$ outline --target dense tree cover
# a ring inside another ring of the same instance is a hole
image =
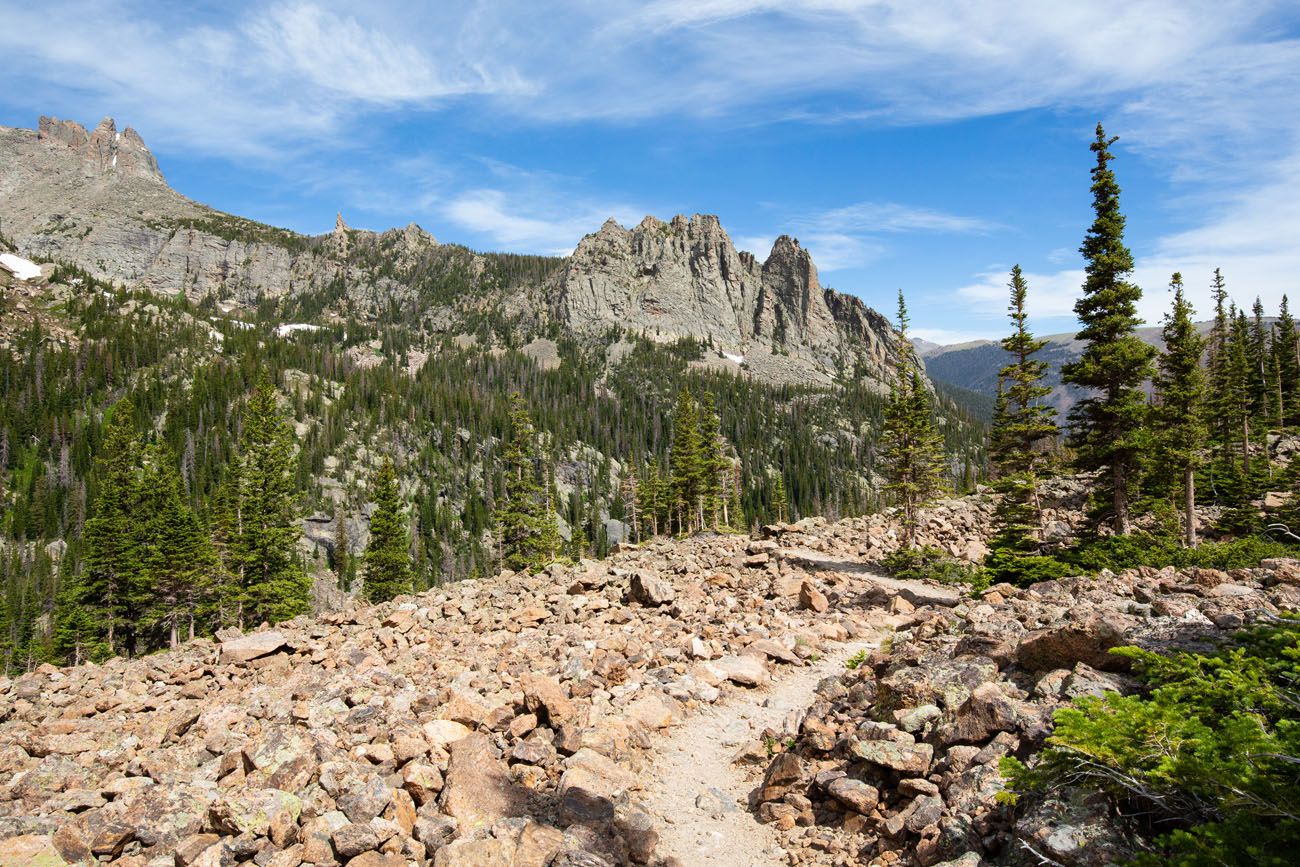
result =
[[[1132,647],[1113,651],[1134,661],[1149,690],[1142,695],[1087,697],[1056,713],[1055,728],[1038,763],[1031,769],[1013,758],[1004,759],[1004,770],[1020,793],[1080,788],[1105,794],[1148,848],[1136,861],[1141,865],[1292,864],[1300,838],[1300,790],[1295,781],[1300,755],[1300,620],[1285,617],[1280,622],[1243,631],[1231,645],[1214,654],[1178,653],[1168,656]]]
[[[1108,137],[1099,122],[1091,149],[1096,155],[1096,166],[1091,170],[1094,219],[1079,250],[1084,255],[1086,276],[1082,296],[1073,308],[1082,326],[1077,338],[1087,344],[1081,359],[1062,368],[1062,380],[1091,390],[1071,412],[1071,443],[1076,450],[1076,464],[1085,469],[1106,471],[1097,478],[1097,495],[1118,533],[1127,534],[1131,528],[1130,506],[1138,479],[1138,466],[1142,452],[1147,403],[1141,387],[1150,379],[1155,350],[1133,333],[1142,321],[1137,315],[1136,303],[1141,297],[1141,289],[1127,280],[1134,268],[1132,254],[1124,243],[1125,218],[1119,207],[1120,188],[1109,164],[1114,158],[1110,149],[1117,139]]]

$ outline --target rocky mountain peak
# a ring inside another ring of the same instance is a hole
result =
[[[579,331],[604,331],[614,321],[629,329],[665,340],[691,337],[709,342],[734,356],[744,356],[750,369],[780,378],[819,380],[829,378],[850,356],[865,357],[869,368],[878,368],[882,381],[891,375],[886,361],[894,341],[887,321],[861,304],[846,303],[845,298],[822,287],[811,255],[788,235],[778,238],[765,262],[737,250],[716,214],[675,215],[668,223],[649,215],[629,231],[611,219],[596,232],[586,236],[546,290],[551,315]]]
[[[158,163],[138,133],[129,127],[119,133],[113,118],[107,116],[89,133],[82,125],[74,121],[42,116],[38,121],[37,141],[51,147],[66,147],[80,157],[85,167],[91,174],[121,177],[136,177],[164,182]]]

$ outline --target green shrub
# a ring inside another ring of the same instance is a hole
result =
[[[1079,574],[1082,570],[1053,556],[1043,555],[1022,554],[1007,548],[995,548],[984,560],[983,569],[989,583],[1009,583],[1019,587],[1025,587],[1038,582],[1057,579],[1071,575]]]
[[[1003,770],[1014,793],[1085,787],[1110,797],[1117,815],[1132,817],[1134,831],[1151,846],[1136,862],[1141,865],[1291,864],[1300,841],[1300,792],[1300,618],[1284,617],[1277,625],[1243,631],[1234,645],[1214,654],[1179,653],[1168,657],[1132,647],[1111,651],[1131,658],[1151,691],[1142,696],[1087,697],[1056,713],[1054,732],[1033,768],[1013,759],[1003,760]]]
[[[980,567],[952,557],[934,546],[921,546],[914,548],[903,548],[885,557],[881,563],[894,577],[905,580],[928,580],[948,584],[969,584],[980,590],[987,586],[987,581]]]
[[[1300,549],[1257,536],[1251,536],[1220,542],[1205,542],[1195,548],[1183,548],[1178,541],[1142,533],[1125,536],[1112,536],[1087,541],[1060,553],[1058,559],[1076,567],[1076,571],[1096,572],[1106,568],[1113,571],[1144,566],[1159,568],[1171,565],[1179,568],[1194,567],[1216,568],[1224,570],[1255,567],[1264,558],[1296,556]]]

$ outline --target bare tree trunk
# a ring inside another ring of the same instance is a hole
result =
[[[1189,465],[1185,470],[1184,495],[1185,529],[1185,540],[1188,547],[1195,547],[1197,543],[1197,529],[1195,507],[1195,470]]]

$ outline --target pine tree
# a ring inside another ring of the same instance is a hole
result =
[[[144,562],[149,599],[142,613],[144,622],[165,632],[167,646],[174,649],[179,645],[183,627],[187,638],[193,638],[205,590],[210,586],[217,569],[217,558],[209,536],[180,492],[180,478],[168,455],[161,453],[154,457],[155,465],[149,481],[151,514],[145,528]],[[154,640],[154,646],[159,646],[162,641]]]
[[[1148,405],[1141,386],[1152,376],[1155,350],[1134,333],[1142,321],[1135,310],[1142,290],[1127,280],[1134,267],[1132,255],[1123,242],[1125,219],[1119,208],[1120,188],[1108,163],[1114,158],[1110,149],[1118,138],[1108,138],[1099,122],[1091,149],[1096,155],[1096,166],[1091,170],[1095,218],[1079,250],[1086,260],[1084,294],[1073,308],[1083,326],[1076,338],[1087,343],[1081,359],[1062,368],[1062,381],[1089,389],[1089,396],[1080,401],[1071,412],[1072,431],[1071,440],[1077,451],[1076,463],[1081,470],[1105,470],[1097,485],[1121,536],[1131,532],[1130,498],[1141,467],[1142,435]]]
[[[698,406],[698,421],[701,454],[700,479],[702,505],[702,526],[708,526],[715,530],[719,529],[722,514],[725,509],[723,475],[730,465],[725,455],[725,442],[720,431],[720,421],[712,392],[705,390]]]
[[[998,539],[996,545],[1022,553],[1034,553],[1039,545],[1042,520],[1037,494],[1037,483],[1049,463],[1048,447],[1057,434],[1054,408],[1041,402],[1052,388],[1043,384],[1047,363],[1034,357],[1048,341],[1034,338],[1027,328],[1026,299],[1027,285],[1018,264],[1011,271],[1009,316],[1015,330],[1000,343],[1013,360],[999,371],[997,399],[990,438],[990,457],[997,473],[996,485],[1002,496],[997,509]]]
[[[1290,312],[1288,298],[1284,295],[1281,300],[1272,346],[1283,426],[1300,425],[1300,339],[1298,339],[1295,321]]]
[[[1248,354],[1250,369],[1250,388],[1252,415],[1255,421],[1254,428],[1262,440],[1276,419],[1274,396],[1276,392],[1272,377],[1270,329],[1265,320],[1264,309],[1261,299],[1257,297],[1253,305],[1249,328]]]
[[[98,623],[107,653],[113,654],[124,648],[129,652],[133,650],[134,639],[133,624],[143,588],[143,566],[140,547],[141,522],[140,447],[134,428],[132,404],[124,398],[112,408],[107,423],[105,437],[97,463],[98,489],[84,533],[86,578],[79,598]]]
[[[79,665],[87,661],[98,662],[108,656],[108,648],[103,639],[103,630],[96,614],[85,602],[86,591],[83,575],[69,575],[63,583],[55,600],[54,624],[52,641],[54,653],[61,662],[72,665]],[[0,649],[9,650],[8,604],[0,604],[0,626],[4,627],[0,638]],[[7,656],[0,660],[0,673],[7,671]]]
[[[772,510],[778,522],[786,522],[789,517],[787,490],[782,476],[778,474],[775,479],[773,486],[772,501]]]
[[[370,538],[363,557],[364,588],[367,601],[373,604],[390,600],[399,595],[412,592],[412,572],[408,526],[393,463],[386,457],[375,477],[373,487],[374,509],[370,518]]]
[[[1216,458],[1226,466],[1230,461],[1229,453],[1234,441],[1232,425],[1230,355],[1232,320],[1229,316],[1226,282],[1220,269],[1216,267],[1211,285],[1211,294],[1215,307],[1215,315],[1207,343],[1207,380],[1210,387],[1206,405],[1207,424],[1216,445]]]
[[[335,572],[337,586],[345,591],[350,589],[349,568],[351,558],[349,549],[350,543],[347,525],[347,516],[346,507],[341,501],[335,504],[335,536],[332,557],[332,566]]]
[[[547,494],[538,480],[538,462],[536,435],[530,415],[522,397],[516,392],[511,396],[510,415],[510,430],[502,452],[503,470],[503,496],[495,515],[502,548],[502,562],[513,570],[540,569],[554,558],[555,519],[553,510],[547,508]]]
[[[674,414],[673,427],[673,438],[670,457],[670,471],[673,493],[673,507],[676,514],[678,531],[682,533],[689,533],[701,528],[703,507],[705,462],[700,433],[698,406],[688,390],[683,389],[679,395]]]
[[[1234,306],[1229,309],[1231,325],[1227,350],[1224,402],[1225,415],[1235,433],[1237,444],[1240,450],[1241,472],[1243,479],[1250,474],[1250,444],[1253,409],[1252,368],[1248,320],[1244,312],[1236,310]]]
[[[920,510],[944,490],[945,457],[942,439],[935,424],[929,397],[921,373],[920,366],[907,334],[909,322],[903,294],[900,290],[898,300],[898,358],[895,381],[886,405],[881,447],[883,471],[887,481],[885,490],[899,506],[902,514],[903,543],[908,547],[913,547]]]
[[[297,515],[293,432],[277,408],[275,392],[268,379],[263,378],[248,401],[243,426],[239,474],[239,517],[241,528],[239,543],[240,591],[238,620],[241,626],[266,621],[275,623],[309,611],[310,582],[298,561],[296,549],[301,533]]]
[[[1171,311],[1166,315],[1162,333],[1165,349],[1159,359],[1156,389],[1159,404],[1154,414],[1156,438],[1161,464],[1179,470],[1182,476],[1182,496],[1184,540],[1188,548],[1197,545],[1197,529],[1195,506],[1196,491],[1195,478],[1207,434],[1203,416],[1206,396],[1206,379],[1200,363],[1206,343],[1195,327],[1193,307],[1185,299],[1182,276],[1175,272],[1170,283],[1174,294]]]
[[[665,491],[665,480],[661,475],[659,466],[653,459],[648,464],[639,484],[638,497],[642,511],[642,523],[649,522],[648,530],[651,536],[657,536],[667,528],[667,497]]]

